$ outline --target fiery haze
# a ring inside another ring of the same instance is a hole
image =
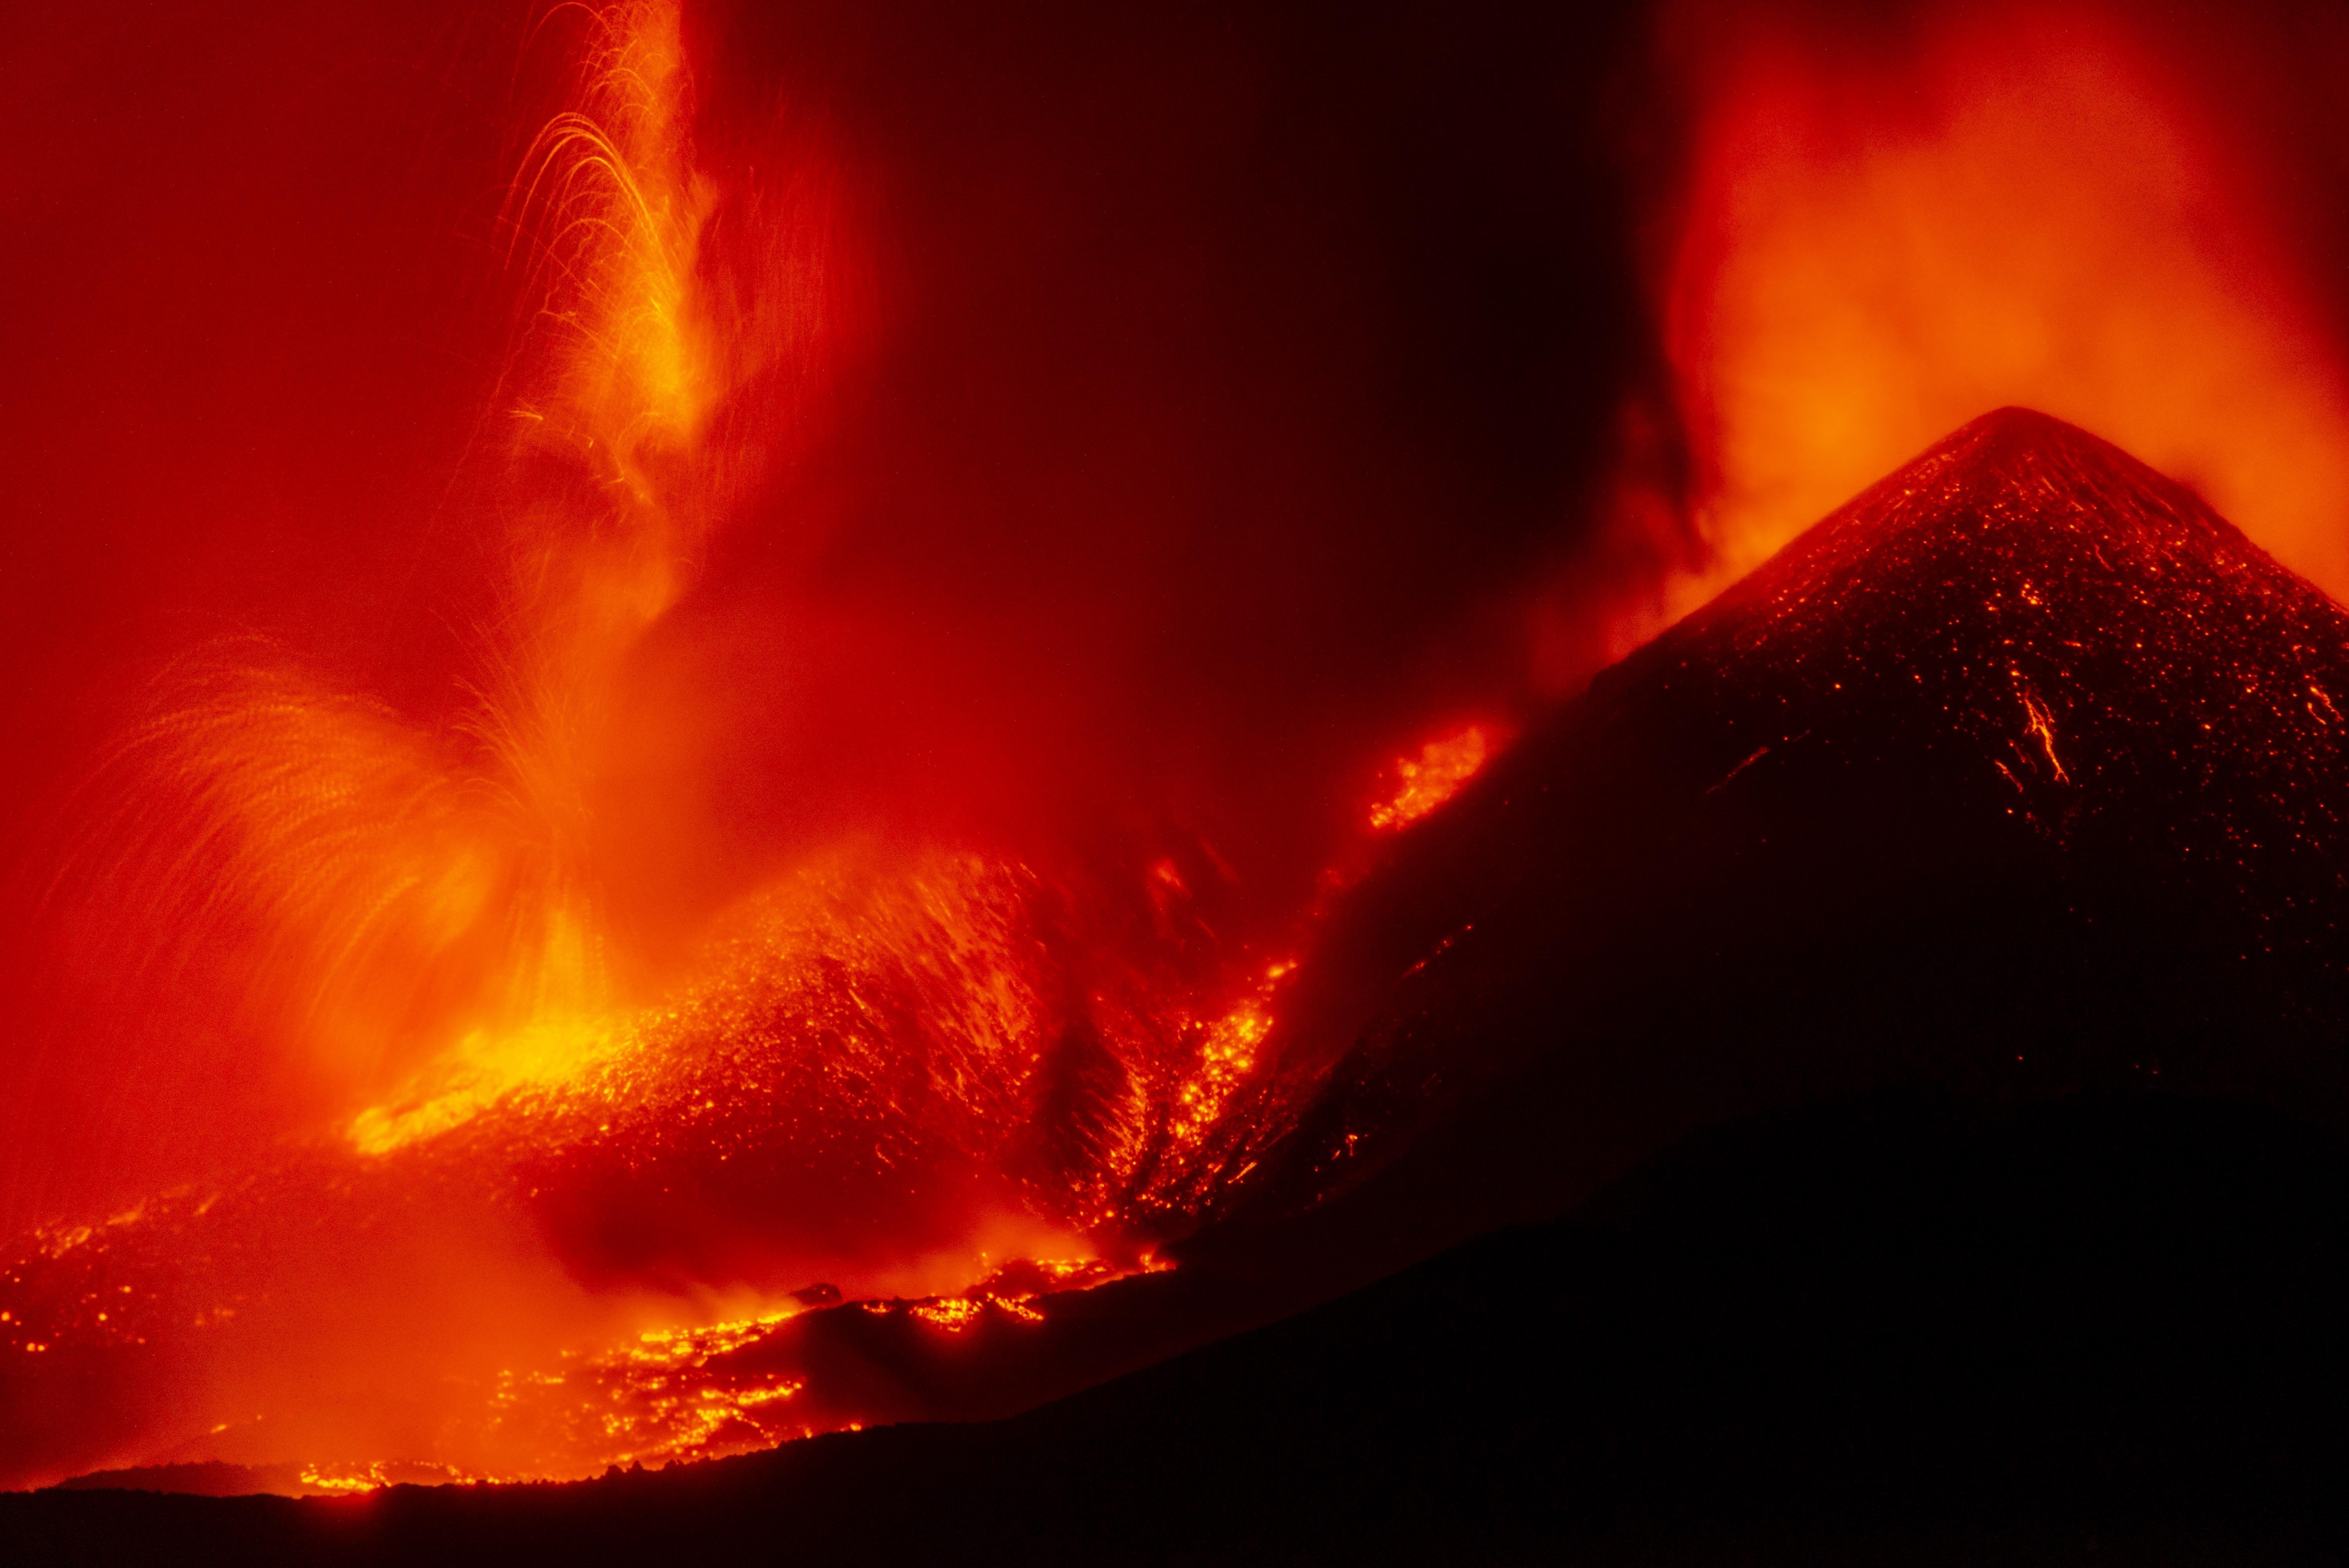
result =
[[[1696,104],[1688,183],[1661,287],[1661,317],[1699,469],[1694,521],[1711,558],[1669,602],[1685,609],[1936,438],[1991,407],[2027,405],[2094,430],[2196,488],[2281,559],[2339,596],[2349,587],[2349,400],[2326,310],[2248,136],[2247,95],[2290,93],[2290,80],[2231,81],[2209,57],[2244,52],[2224,26],[2086,6],[1917,7],[1875,18],[1797,8],[1759,14],[1683,5],[1666,15],[1663,56]]]
[[[344,1098],[398,1094],[407,1109],[359,1109],[350,1136],[370,1152],[450,1123],[521,1083],[557,1079],[612,1045],[623,1001],[597,800],[617,752],[616,694],[632,650],[690,586],[719,521],[807,427],[825,354],[837,352],[854,303],[832,173],[814,151],[781,135],[758,201],[730,204],[693,159],[691,84],[676,7],[646,4],[546,18],[578,34],[570,100],[525,148],[497,228],[510,282],[523,301],[481,438],[495,595],[460,706],[427,726],[304,668],[295,655],[251,637],[184,655],[84,789],[79,842],[51,908],[88,949],[138,944],[140,1003],[157,1008],[189,980],[235,994],[232,1015],[262,1043],[290,1045],[311,1081]],[[722,205],[730,222],[725,254],[707,250]]]
[[[23,534],[37,598],[6,634],[21,711],[8,981],[24,1021],[6,1058],[5,1355],[149,1355],[89,1433],[0,1453],[0,1480],[165,1455],[305,1461],[328,1491],[395,1472],[548,1474],[755,1445],[870,1416],[807,1377],[792,1324],[842,1288],[906,1333],[1020,1333],[1054,1292],[1147,1269],[1250,1175],[1336,1052],[1283,1035],[1281,1003],[1330,901],[1475,775],[1533,710],[1951,427],[2002,402],[2071,418],[2191,481],[2291,565],[2349,590],[2349,429],[2315,237],[2282,220],[2257,138],[2211,130],[2248,78],[2194,74],[2189,35],[2103,13],[1920,11],[1864,34],[1829,13],[1618,8],[1530,19],[1499,5],[1447,31],[1403,6],[1339,30],[1299,8],[1240,8],[1216,27],[1047,5],[1009,18],[903,7],[450,5],[401,23],[332,17],[310,32],[44,30],[26,50],[106,109],[85,144],[63,104],[26,98],[17,195],[47,229],[9,261],[56,316],[21,363],[28,459]],[[184,119],[188,169],[157,163]]]

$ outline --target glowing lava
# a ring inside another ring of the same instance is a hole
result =
[[[1393,766],[1399,787],[1395,795],[1373,807],[1368,819],[1372,829],[1398,829],[1420,819],[1442,805],[1484,767],[1492,746],[1485,727],[1472,725],[1454,735],[1427,742],[1417,758],[1399,758]]]

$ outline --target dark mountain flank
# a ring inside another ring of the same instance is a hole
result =
[[[1089,1564],[1682,1563],[2322,1563],[2340,1561],[2344,1377],[2337,1327],[2349,1303],[2349,1161],[2341,1144],[2273,1114],[2165,1096],[2092,1094],[2006,1110],[1899,1093],[1747,1119],[1654,1163],[1573,1219],[1495,1233],[1335,1302],[1004,1421],[901,1426],[815,1439],[746,1458],[562,1486],[395,1488],[361,1500],[302,1500],[78,1491],[0,1496],[0,1551],[11,1563],[625,1563],[703,1560]]]
[[[2105,443],[2043,416],[2008,409],[1971,424],[1803,536],[1745,582],[1597,680],[1355,886],[1283,1004],[1289,1095],[1335,1064],[1295,1131],[1229,1157],[1224,1218],[1187,1239],[1181,1270],[1092,1292],[1040,1327],[1014,1379],[1035,1398],[1298,1311],[1005,1421],[894,1426],[715,1464],[564,1487],[399,1490],[348,1503],[63,1491],[0,1500],[0,1551],[21,1562],[156,1553],[221,1562],[647,1562],[698,1554],[981,1563],[2337,1562],[2349,1264],[2348,615],[2172,483]],[[959,1413],[1013,1408],[1014,1390],[967,1366]]]
[[[1292,1274],[1380,1272],[1496,1222],[1549,1216],[1703,1124],[1875,1086],[1909,1084],[2002,1101],[2133,1085],[2253,1100],[2339,1125],[2349,1109],[2349,615],[2178,487],[2104,442],[2047,417],[2010,408],[1969,425],[1808,531],[1736,587],[1607,673],[1410,841],[1343,913],[1292,1016],[1301,1042],[1345,1053],[1330,1090],[1247,1182],[1238,1222],[1195,1243],[1196,1257]]]

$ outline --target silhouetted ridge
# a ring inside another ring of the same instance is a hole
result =
[[[1492,1234],[1334,1304],[1003,1422],[901,1427],[815,1439],[757,1456],[564,1486],[399,1489],[358,1502],[57,1492],[0,1498],[0,1552],[15,1562],[171,1561],[371,1563],[628,1563],[753,1556],[982,1563],[2049,1563],[2335,1562],[2344,1377],[2337,1327],[2349,1297],[2345,1146],[2268,1114],[2155,1096],[2089,1096],[2012,1111],[1970,1109],[1933,1097],[1884,1095],[1745,1121],[1708,1135],[1610,1191],[1575,1220]]]
[[[1688,619],[1682,632],[1754,611],[1759,601],[1782,610],[1833,592],[1854,573],[1875,592],[1892,587],[1921,556],[1954,545],[1992,552],[1969,561],[1962,574],[1982,582],[2005,575],[2005,568],[2063,565],[2110,573],[2128,567],[2098,553],[2106,546],[2121,547],[2138,565],[2160,573],[2162,562],[2196,562],[2222,576],[2263,572],[2275,590],[2323,596],[2277,564],[2189,491],[2098,438],[2041,413],[2010,407],[1983,416],[1958,430],[1800,535],[1756,571]]]

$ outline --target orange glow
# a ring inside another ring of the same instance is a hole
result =
[[[97,949],[147,944],[145,1007],[168,1006],[187,971],[218,976],[239,1026],[295,1057],[359,1150],[377,1154],[462,1123],[512,1090],[564,1081],[615,1048],[631,1000],[617,981],[597,793],[628,741],[609,729],[626,661],[692,582],[719,518],[802,436],[793,419],[842,350],[854,307],[833,168],[817,148],[785,139],[785,167],[752,223],[735,213],[722,256],[706,243],[724,204],[724,179],[698,164],[688,129],[694,106],[676,0],[633,0],[606,9],[557,8],[584,31],[572,99],[528,148],[503,212],[508,270],[526,301],[495,416],[512,438],[494,499],[505,570],[500,621],[485,634],[487,672],[458,721],[430,729],[306,671],[279,648],[241,641],[187,656],[158,687],[152,715],[115,747],[84,789],[88,821],[62,888]],[[712,424],[752,384],[761,388],[761,418]]]
[[[1795,533],[1958,425],[2000,405],[2029,406],[2088,428],[2191,485],[2278,557],[2339,597],[2349,589],[2349,409],[2342,372],[2243,173],[2148,42],[2095,7],[1944,6],[1878,51],[1797,23],[1698,3],[1671,11],[1665,47],[1702,107],[1681,234],[1662,291],[1669,346],[1701,461],[1698,525],[1712,559],[1625,626],[1619,643],[1637,642],[1775,551]]]
[[[1392,769],[1399,786],[1396,794],[1374,806],[1368,816],[1371,827],[1380,830],[1400,829],[1422,818],[1445,802],[1485,765],[1491,746],[1485,727],[1473,725],[1454,735],[1427,742],[1417,758],[1398,758]]]
[[[1185,996],[1131,981],[1100,988],[1119,1097],[1102,1108],[1098,1140],[1064,1154],[1037,1127],[1071,986],[1043,949],[1060,892],[1016,861],[864,841],[821,843],[706,932],[657,934],[698,956],[634,962],[612,913],[601,794],[646,743],[613,727],[630,659],[693,585],[720,524],[812,438],[827,377],[853,349],[864,307],[840,170],[824,147],[786,119],[758,181],[701,158],[678,5],[644,1],[555,12],[582,33],[572,99],[527,148],[502,214],[509,273],[525,300],[491,426],[510,438],[487,485],[505,582],[473,703],[455,724],[424,726],[255,642],[184,658],[84,789],[83,827],[58,898],[93,949],[149,948],[148,985],[123,1010],[146,1030],[191,973],[233,995],[236,1026],[298,1062],[341,1142],[326,1181],[280,1175],[23,1239],[6,1276],[9,1342],[46,1356],[63,1332],[86,1349],[207,1336],[193,1356],[226,1408],[307,1421],[318,1414],[272,1369],[288,1342],[364,1382],[381,1353],[327,1277],[248,1330],[261,1256],[308,1269],[297,1210],[350,1235],[413,1207],[429,1253],[450,1226],[506,1258],[514,1278],[420,1290],[411,1310],[468,1343],[463,1357],[536,1350],[483,1399],[457,1365],[434,1366],[451,1424],[418,1462],[465,1457],[464,1474],[578,1474],[605,1462],[733,1451],[842,1424],[843,1412],[800,1414],[796,1378],[709,1367],[792,1315],[771,1309],[700,1327],[689,1305],[585,1294],[575,1280],[666,1271],[792,1286],[817,1271],[866,1291],[998,1281],[907,1309],[950,1330],[986,1314],[1032,1323],[1036,1295],[1113,1275],[1091,1258],[1038,1268],[1025,1286],[974,1260],[994,1236],[1062,1254],[1090,1250],[1084,1235],[1194,1191],[1200,1132],[1254,1066],[1261,1018],[1195,1026]],[[716,1192],[740,1171],[736,1251],[678,1260],[601,1252],[594,1193],[683,1150]],[[295,1439],[305,1489],[361,1491],[386,1483],[388,1455],[324,1462],[394,1439],[366,1416]],[[427,1195],[460,1189],[528,1216],[477,1220]],[[614,1318],[649,1315],[666,1325],[598,1351]],[[1148,873],[1152,897],[1188,896],[1171,861]]]

